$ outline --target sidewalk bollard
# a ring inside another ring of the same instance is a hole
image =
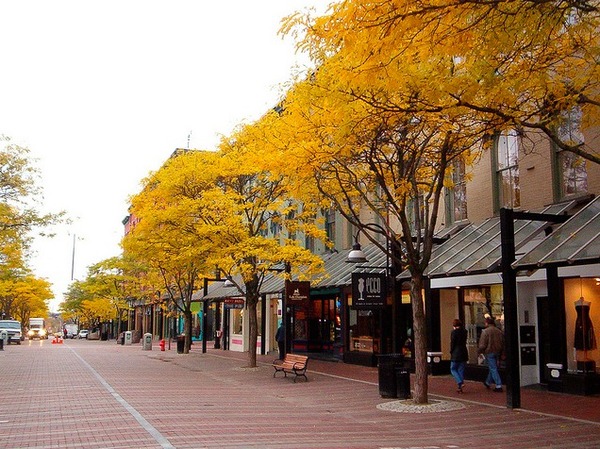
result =
[[[8,343],[8,335],[7,331],[3,330],[1,331],[0,332],[0,340],[2,340],[3,346],[7,345]]]
[[[132,343],[132,332],[130,331],[126,331],[124,335],[124,345],[131,345]]]
[[[152,350],[152,334],[150,333],[145,333],[143,339],[143,344],[142,349],[145,350]]]

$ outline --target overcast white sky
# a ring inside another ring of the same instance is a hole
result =
[[[281,17],[314,5],[322,13],[329,2],[324,0],[193,0],[161,1],[149,0],[91,1],[71,0],[0,2],[0,41],[2,45],[0,68],[0,133],[11,138],[12,142],[29,148],[41,172],[44,191],[44,211],[66,211],[74,223],[59,227],[55,239],[38,241],[35,247],[37,254],[32,262],[36,275],[50,280],[55,294],[54,309],[71,281],[73,242],[76,235],[74,279],[84,279],[89,265],[120,253],[119,242],[123,234],[122,220],[127,214],[128,196],[138,192],[141,179],[161,165],[177,147],[187,147],[190,133],[190,148],[214,149],[221,135],[228,135],[238,123],[256,120],[281,97],[281,83],[290,80],[295,64],[307,60],[294,53],[293,42],[278,35]]]

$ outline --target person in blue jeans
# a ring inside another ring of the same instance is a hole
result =
[[[453,329],[451,333],[450,351],[451,353],[451,362],[450,367],[451,373],[457,384],[457,392],[462,394],[464,383],[464,375],[466,364],[468,360],[467,339],[467,332],[462,322],[458,319],[453,319]]]
[[[504,352],[504,336],[502,331],[496,327],[494,319],[490,317],[485,318],[486,327],[482,332],[479,342],[478,349],[478,353],[483,354],[487,361],[489,370],[487,378],[483,385],[490,390],[492,382],[495,385],[494,392],[503,392],[502,383],[498,369],[498,363]]]

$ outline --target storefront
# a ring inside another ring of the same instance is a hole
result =
[[[464,322],[468,333],[469,362],[466,377],[480,381],[486,370],[477,354],[477,345],[486,314],[493,316],[507,338],[507,349],[512,351],[511,360],[517,363],[509,368],[517,370],[516,385],[549,384],[557,374],[563,381],[564,391],[585,394],[598,390],[597,371],[600,359],[594,332],[600,325],[600,236],[600,200],[595,200],[562,225],[537,219],[514,219],[514,248],[518,256],[509,273],[514,281],[514,298],[508,291],[502,261],[500,222],[498,218],[490,219],[478,226],[469,225],[437,248],[427,271],[431,289],[427,312],[428,326],[434,330],[435,338],[430,340],[431,349],[441,351],[445,360],[449,358],[449,340],[452,320],[457,317]],[[541,218],[573,211],[573,203],[549,206],[539,213]],[[545,238],[545,233],[552,224],[555,231]],[[506,297],[515,309],[507,310]]]

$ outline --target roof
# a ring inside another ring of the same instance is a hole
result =
[[[387,266],[385,253],[374,244],[370,244],[363,247],[363,251],[369,261],[362,264],[350,263],[346,262],[350,249],[323,255],[324,263],[324,267],[326,274],[322,280],[311,283],[311,289],[319,289],[338,288],[351,285],[352,272],[385,272]],[[209,285],[209,290],[206,299],[213,300],[218,300],[230,297],[244,295],[235,287],[225,287],[223,283],[213,283]],[[284,287],[284,280],[281,275],[273,273],[267,273],[260,289],[260,294],[271,294],[283,292]],[[193,299],[198,300],[204,299],[201,291],[195,294]],[[240,281],[238,284],[242,285]]]
[[[434,248],[431,260],[425,272],[425,276],[431,278],[496,272],[500,270],[501,256],[500,217],[493,217],[478,225],[469,224],[446,241]],[[528,245],[552,224],[547,221],[516,219],[514,223],[514,239],[516,252],[523,252],[529,249]],[[544,214],[558,215],[567,213],[575,206],[576,202],[563,203],[548,206],[537,212]],[[411,277],[407,270],[399,275],[397,279],[406,279]]]
[[[575,214],[567,221],[546,237],[534,248],[518,259],[512,266],[517,269],[532,269],[553,266],[561,266],[600,263],[600,197],[598,197]]]

